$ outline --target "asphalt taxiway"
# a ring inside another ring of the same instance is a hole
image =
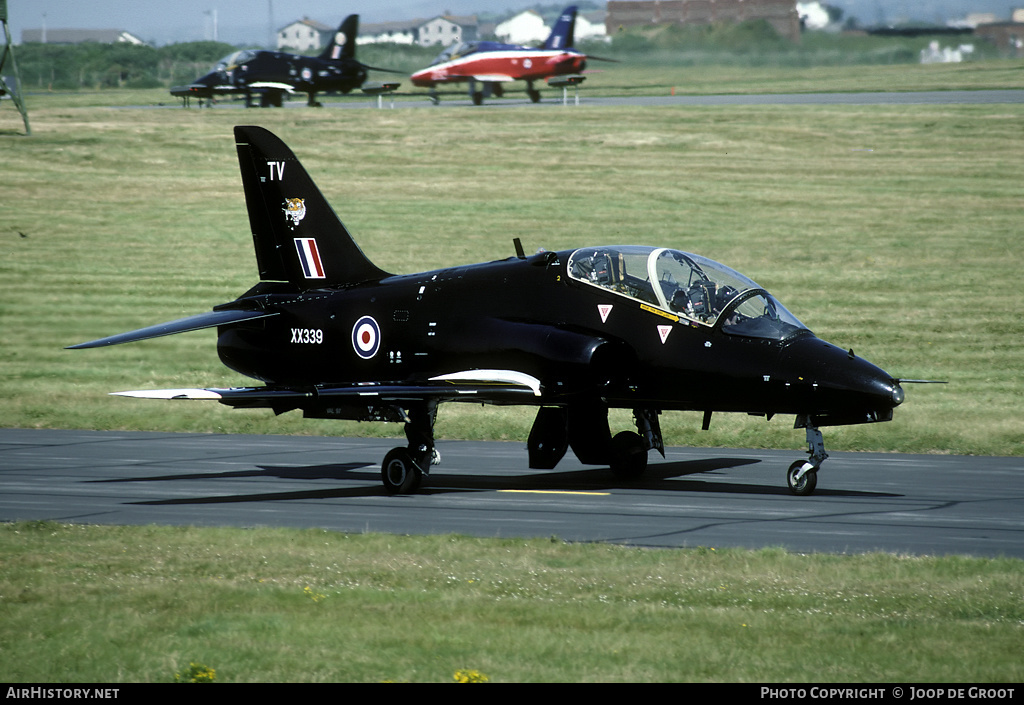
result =
[[[529,470],[524,443],[438,441],[442,460],[419,495],[387,496],[380,485],[380,461],[398,441],[386,439],[0,429],[0,520],[50,520],[67,523],[311,527],[341,531],[410,534],[454,533],[482,537],[541,537],[653,547],[781,547],[800,552],[858,553],[880,551],[917,555],[1024,556],[1024,458],[833,452],[819,475],[817,491],[810,497],[793,497],[785,486],[785,470],[802,452],[740,449],[669,448],[665,460],[653,452],[647,475],[634,483],[615,480],[607,469],[580,465],[570,452],[554,471]]]

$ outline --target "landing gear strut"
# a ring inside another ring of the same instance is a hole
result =
[[[608,465],[615,476],[622,479],[634,479],[640,477],[646,469],[649,449],[656,449],[664,456],[664,446],[658,417],[660,411],[652,409],[634,409],[634,419],[637,431],[623,431],[612,437],[608,426],[608,407],[599,401],[566,407],[543,407],[539,410],[528,440],[530,467],[536,469],[553,469],[570,446],[580,462],[592,465]]]
[[[790,490],[794,495],[805,496],[812,494],[816,486],[817,471],[828,457],[824,447],[823,436],[818,427],[813,425],[808,421],[805,426],[809,457],[807,461],[796,461],[789,468],[787,475],[787,482]]]
[[[643,475],[646,469],[648,460],[648,451],[653,448],[659,450],[664,458],[664,448],[658,416],[660,412],[656,410],[644,409],[634,409],[634,420],[638,432],[622,431],[612,438],[610,468],[616,477],[622,479],[636,479]]]
[[[408,443],[407,447],[396,447],[387,454],[382,464],[381,475],[383,485],[388,494],[407,494],[415,492],[428,474],[430,466],[440,463],[440,455],[434,446],[433,428],[436,417],[436,403],[428,402],[408,409],[405,413],[406,418],[405,431]]]

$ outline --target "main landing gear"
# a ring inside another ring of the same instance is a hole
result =
[[[436,403],[428,402],[411,408],[406,411],[405,433],[408,443],[408,447],[397,447],[388,452],[383,461],[381,471],[382,482],[388,494],[407,494],[415,492],[428,474],[430,466],[440,463],[440,455],[434,446],[433,428],[436,417]]]
[[[571,408],[545,407],[540,409],[529,439],[530,467],[536,469],[553,469],[571,446],[580,461],[586,464],[607,464],[616,477],[622,479],[638,479],[646,470],[649,450],[655,449],[665,455],[658,416],[660,412],[652,409],[635,409],[633,418],[638,431],[623,431],[612,437],[608,429],[607,408],[602,403]],[[387,453],[381,467],[382,484],[389,495],[415,493],[429,473],[430,466],[440,463],[440,455],[434,446],[433,426],[436,418],[437,403],[425,402],[405,410],[405,432],[408,443],[407,447],[396,447]],[[812,494],[816,488],[817,472],[828,457],[820,429],[806,416],[799,416],[796,425],[805,427],[809,459],[795,461],[787,471],[787,484],[793,495],[804,496]]]
[[[608,421],[608,407],[598,401],[567,407],[543,407],[539,410],[528,440],[529,467],[535,469],[553,469],[570,447],[581,463],[593,465],[608,465],[615,477],[622,479],[637,479],[646,471],[649,450],[655,449],[665,455],[658,416],[660,411],[652,409],[635,409],[633,418],[638,431],[623,431],[611,437]]]
[[[535,88],[532,81],[528,81],[527,84],[526,93],[532,103],[539,103],[541,96],[540,91]]]
[[[818,427],[813,425],[808,421],[805,426],[809,457],[806,461],[798,460],[791,465],[787,473],[787,482],[790,490],[794,495],[805,496],[812,494],[816,486],[817,472],[821,465],[828,457],[824,447],[823,436]]]

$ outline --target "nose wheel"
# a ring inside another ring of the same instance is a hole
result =
[[[809,466],[809,462],[797,460],[791,465],[787,473],[787,481],[790,491],[794,494],[800,496],[806,496],[812,494],[816,486],[817,472],[815,468]]]
[[[819,428],[808,423],[806,430],[809,457],[807,461],[802,460],[794,462],[789,468],[787,474],[787,484],[792,493],[799,496],[806,496],[812,494],[816,488],[817,472],[821,465],[828,457],[824,447],[823,436]]]

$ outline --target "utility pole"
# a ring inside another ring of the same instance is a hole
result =
[[[22,116],[27,137],[31,135],[31,131],[27,111],[21,95],[21,82],[14,56],[8,20],[7,0],[0,0],[0,21],[3,25],[5,44],[0,59],[0,96],[10,94],[12,99]],[[13,78],[13,89],[8,83],[4,76],[4,69],[9,63]]]

